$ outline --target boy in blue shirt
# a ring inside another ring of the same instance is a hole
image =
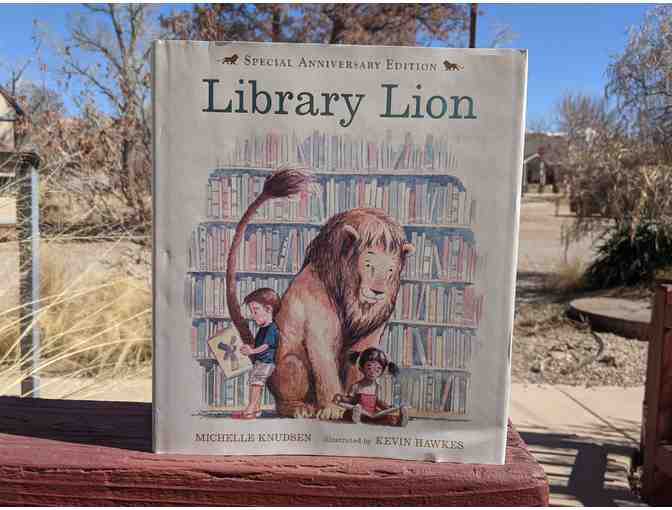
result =
[[[243,345],[241,349],[241,354],[250,356],[253,366],[250,376],[250,389],[248,406],[242,412],[239,417],[243,419],[255,419],[261,415],[261,400],[264,386],[275,369],[275,353],[277,348],[279,334],[276,324],[272,321],[279,310],[280,298],[274,290],[269,288],[260,288],[247,295],[244,302],[249,308],[253,319],[260,328],[255,337],[255,346]]]

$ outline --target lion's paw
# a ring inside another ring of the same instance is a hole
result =
[[[321,420],[339,420],[343,418],[345,411],[345,409],[333,404],[324,407],[318,410],[316,417]]]
[[[294,410],[294,418],[301,418],[306,419],[315,417],[315,413],[313,409],[306,406],[307,407],[298,407],[298,408]]]

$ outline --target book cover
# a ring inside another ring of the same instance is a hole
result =
[[[239,334],[235,328],[229,328],[218,331],[208,339],[208,344],[211,353],[217,361],[219,370],[221,370],[223,377],[227,379],[237,377],[252,368],[249,356],[242,354],[241,349],[243,344]]]
[[[503,463],[505,452],[523,144],[527,57],[524,51],[330,45],[156,41],[153,54],[154,187],[154,448],[156,452],[246,455],[291,454],[341,455],[456,462]]]

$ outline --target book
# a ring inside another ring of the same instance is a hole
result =
[[[343,455],[460,462],[503,463],[505,449],[521,174],[527,58],[524,51],[325,45],[157,41],[153,47],[154,192],[154,450],[162,453]],[[429,439],[450,438],[451,448],[435,448]]]
[[[207,342],[210,350],[216,359],[225,378],[230,379],[249,371],[252,367],[249,357],[241,353],[242,342],[239,333],[233,328],[228,328],[217,331]]]

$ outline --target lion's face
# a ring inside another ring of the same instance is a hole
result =
[[[306,259],[318,274],[341,318],[346,342],[351,343],[373,332],[385,323],[393,312],[400,286],[401,274],[406,260],[414,251],[413,245],[407,242],[403,228],[382,210],[362,208],[340,213],[332,217],[309,246]]]
[[[382,304],[394,299],[398,290],[399,274],[401,270],[401,263],[399,254],[389,253],[378,247],[370,247],[360,254],[357,266],[360,281],[358,297],[361,302],[371,305]]]
[[[344,328],[351,342],[372,332],[385,322],[393,312],[400,284],[400,275],[403,268],[402,255],[398,250],[386,250],[384,246],[374,244],[361,247],[352,254],[347,268],[342,280],[342,299]]]

